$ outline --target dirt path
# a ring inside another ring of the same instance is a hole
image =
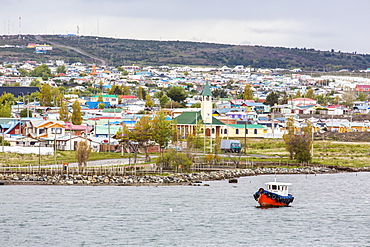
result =
[[[37,40],[41,42],[45,42],[49,43],[55,47],[64,48],[72,50],[78,53],[88,57],[92,59],[98,63],[102,66],[106,66],[106,61],[102,59],[96,57],[81,50],[77,48],[60,44],[53,42],[49,41],[45,39],[40,35],[37,35],[35,36],[36,40]]]

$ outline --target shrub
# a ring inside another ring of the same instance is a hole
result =
[[[163,157],[158,157],[156,162],[157,166],[162,166],[163,169],[172,169],[177,171],[188,172],[189,172],[192,164],[192,161],[188,158],[186,154],[178,152],[177,151],[173,149],[169,149],[166,153],[163,154]]]

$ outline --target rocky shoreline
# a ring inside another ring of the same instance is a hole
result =
[[[370,172],[370,167],[354,168],[332,167],[304,167],[302,168],[266,168],[244,169],[224,170],[220,171],[192,173],[187,174],[183,173],[176,173],[165,176],[147,175],[141,176],[133,175],[121,176],[99,175],[58,175],[50,176],[46,175],[24,174],[0,174],[0,185],[114,185],[118,186],[165,185],[200,185],[204,181],[210,181],[227,179],[248,176],[268,174],[318,174],[327,173],[350,172]]]

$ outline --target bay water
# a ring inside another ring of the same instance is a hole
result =
[[[239,178],[236,185],[225,180],[202,182],[210,186],[28,186],[24,185],[0,186],[0,246],[262,246],[370,246],[370,173],[349,173],[306,175],[264,175]],[[280,182],[289,182],[293,184],[290,188],[290,192],[296,198],[290,207],[261,209],[253,198],[253,194],[261,187],[267,188],[264,183],[274,181],[275,177]]]

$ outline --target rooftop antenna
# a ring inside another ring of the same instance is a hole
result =
[[[21,17],[19,17],[19,31],[18,36],[20,40],[21,37]]]
[[[99,17],[97,20],[97,36],[99,36]]]

